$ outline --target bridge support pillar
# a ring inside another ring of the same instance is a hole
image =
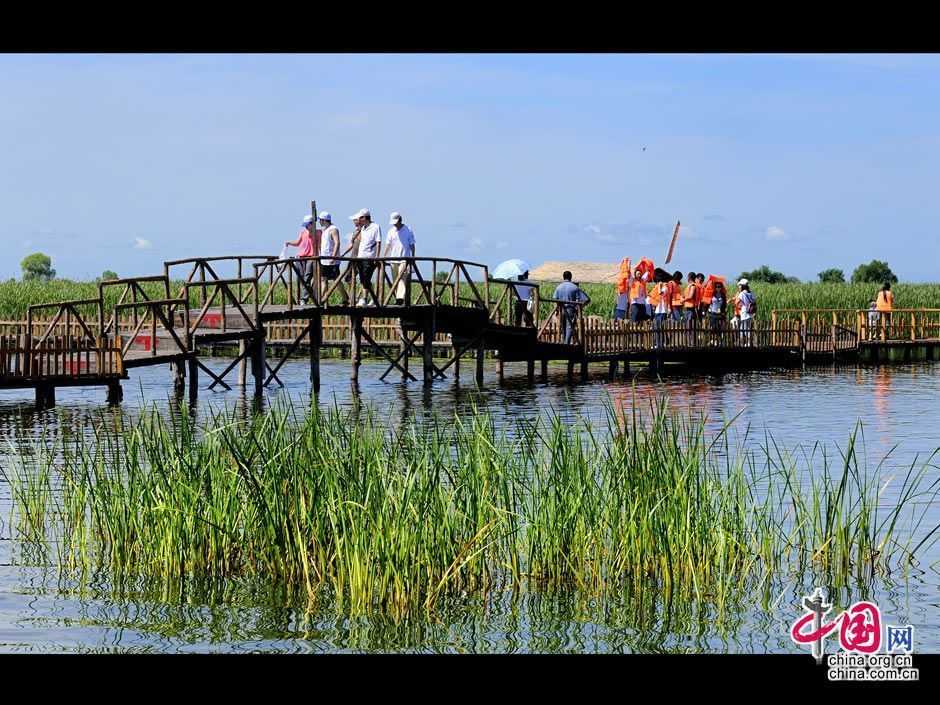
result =
[[[55,407],[55,386],[44,383],[39,383],[35,389],[35,402],[38,409],[41,410]]]
[[[433,344],[435,333],[435,324],[433,316],[430,316],[425,320],[422,334],[423,340],[423,382],[425,386],[431,385],[434,377],[433,354]]]
[[[569,384],[573,382],[574,374],[574,361],[569,359],[567,362],[567,380]]]
[[[479,388],[482,388],[484,380],[484,363],[485,351],[483,339],[481,338],[477,345],[476,354],[476,362],[475,377],[476,383]]]
[[[361,315],[350,315],[351,329],[351,346],[350,353],[352,365],[351,370],[351,380],[358,381],[359,368],[361,365],[361,345],[363,320]]]
[[[309,338],[310,356],[310,378],[313,388],[314,393],[319,393],[320,387],[320,347],[322,343],[322,315],[316,314],[310,320]]]
[[[548,379],[548,361],[542,358],[540,368],[540,376],[541,382],[546,383]]]
[[[115,404],[120,403],[123,399],[123,391],[120,382],[112,382],[108,384],[107,391],[107,404]]]
[[[504,360],[500,356],[497,363],[498,383],[502,384],[504,380]]]
[[[613,359],[609,361],[608,377],[608,381],[613,381],[616,375],[618,367],[618,359]]]
[[[185,385],[185,363],[182,361],[175,361],[171,363],[170,362],[171,374],[173,378],[174,392],[181,393]]]
[[[189,388],[189,398],[192,403],[198,398],[198,385],[199,369],[197,361],[195,357],[193,357],[188,360]]]
[[[455,344],[452,348],[452,352],[455,356],[454,365],[454,378],[457,383],[459,383],[460,375],[460,362],[461,356],[460,351]]]
[[[588,362],[586,358],[581,360],[580,367],[580,377],[582,382],[586,382],[588,379]]]
[[[625,356],[623,359],[623,368],[622,379],[627,381],[630,377],[630,363],[629,356]]]
[[[530,358],[527,362],[527,380],[529,384],[534,384],[535,364],[535,360]]]
[[[251,355],[252,361],[252,374],[254,378],[254,395],[257,399],[263,396],[263,387],[265,379],[266,355],[266,350],[264,330],[259,321],[258,332],[251,341],[252,351]]]
[[[247,346],[246,341],[244,339],[239,340],[238,349],[238,355],[242,358],[239,363],[238,370],[237,382],[239,386],[244,387],[247,381],[247,362],[246,358]]]
[[[400,339],[399,344],[399,349],[401,357],[401,364],[402,368],[401,377],[403,381],[407,381],[408,377],[410,349],[405,331],[399,326],[399,335]]]

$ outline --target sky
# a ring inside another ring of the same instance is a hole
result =
[[[932,230],[940,215],[940,55],[588,55],[413,54],[409,55],[0,55],[0,243],[4,252],[0,278],[19,277],[22,257],[37,251],[49,254],[60,277],[93,278],[108,268],[126,276],[162,273],[163,260],[228,254],[275,255],[298,231],[312,199],[331,214],[345,236],[351,229],[348,215],[367,207],[385,231],[390,211],[400,211],[415,233],[419,255],[459,258],[491,265],[506,259],[618,262],[623,257],[663,259],[676,221],[683,223],[671,268],[735,275],[763,264],[808,281],[830,266],[850,271],[873,258],[886,260],[902,281],[934,281],[940,241]]]

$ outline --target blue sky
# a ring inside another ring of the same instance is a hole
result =
[[[19,260],[33,251],[47,252],[60,275],[84,279],[110,268],[125,276],[161,272],[163,260],[199,255],[279,253],[283,241],[294,237],[313,197],[347,233],[350,213],[368,206],[384,228],[390,211],[399,209],[415,231],[420,254],[456,257],[492,264],[511,257],[617,262],[622,256],[663,258],[676,219],[684,223],[672,267],[731,275],[765,264],[807,280],[832,265],[847,270],[873,258],[886,259],[903,281],[937,280],[933,269],[940,247],[932,229],[940,219],[940,55],[438,55],[0,55],[0,240],[6,253],[0,277],[19,276]]]

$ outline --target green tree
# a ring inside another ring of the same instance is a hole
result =
[[[843,270],[835,268],[831,268],[823,271],[818,274],[819,279],[821,283],[845,283],[845,279]]]
[[[798,283],[799,279],[795,277],[789,277],[778,271],[771,270],[767,265],[762,265],[761,267],[750,272],[743,272],[739,277],[747,279],[751,282],[761,282],[773,284],[780,283]]]
[[[872,260],[870,263],[859,265],[854,271],[851,279],[852,283],[886,283],[884,282],[896,283],[898,279],[886,262],[878,260]]]
[[[22,278],[24,281],[37,280],[50,280],[54,278],[56,274],[55,270],[51,266],[52,262],[50,257],[41,253],[34,253],[24,258],[21,262]]]
[[[106,270],[101,274],[100,280],[104,281],[120,279],[117,273],[111,270]]]

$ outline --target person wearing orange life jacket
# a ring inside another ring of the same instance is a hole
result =
[[[672,312],[672,320],[681,322],[683,314],[684,295],[682,289],[682,275],[681,271],[674,271],[671,283],[669,281],[670,289],[670,295]]]
[[[690,323],[690,327],[697,318],[697,298],[698,298],[696,282],[696,273],[690,271],[688,275],[687,282],[683,297],[683,320]]]
[[[654,278],[654,283],[648,288],[648,304],[653,310],[654,348],[663,348],[664,338],[662,330],[665,322],[671,313],[672,303],[671,299],[672,289],[672,281],[664,271]]]
[[[630,258],[625,258],[621,260],[616,286],[617,299],[615,303],[614,316],[614,320],[624,320],[628,318],[630,307],[631,262]]]
[[[876,309],[879,314],[880,322],[883,333],[886,328],[890,327],[891,315],[893,308],[894,300],[894,296],[890,289],[891,285],[890,282],[885,282],[882,288],[878,293],[876,300]]]
[[[638,267],[634,273],[629,289],[630,315],[630,320],[635,323],[639,321],[647,319],[647,289],[646,284],[643,278],[643,273]]]

